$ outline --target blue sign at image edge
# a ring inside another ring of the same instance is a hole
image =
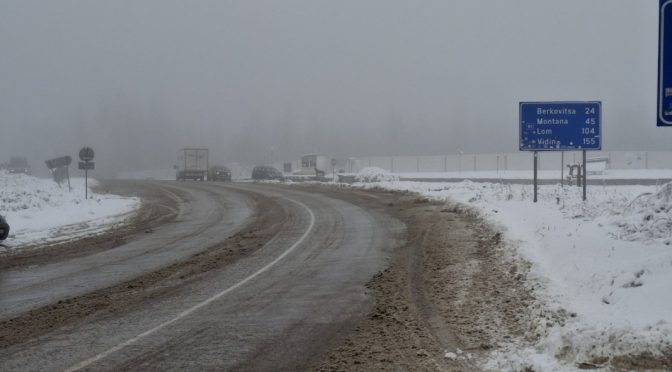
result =
[[[657,110],[656,114],[658,127],[668,127],[672,126],[672,33],[672,26],[668,27],[667,23],[672,22],[672,0],[659,0],[659,47],[657,101]]]

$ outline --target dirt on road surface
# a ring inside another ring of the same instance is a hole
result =
[[[284,365],[282,350],[292,344],[282,345],[283,334],[267,339],[250,358],[234,362],[235,369],[258,370],[274,365],[280,369],[291,365],[293,370],[346,371],[398,370],[403,371],[478,370],[477,361],[501,342],[528,337],[531,323],[528,314],[535,299],[524,284],[527,268],[507,251],[501,241],[501,235],[494,231],[475,214],[456,205],[430,201],[414,194],[378,190],[366,191],[315,186],[275,187],[290,195],[293,190],[318,194],[348,203],[334,204],[337,211],[347,205],[353,205],[377,215],[387,215],[405,224],[406,228],[398,238],[401,243],[391,254],[387,267],[368,282],[366,291],[373,299],[366,308],[356,309],[338,322],[302,332],[293,327],[285,341],[306,343],[316,333],[323,335],[312,342],[309,355],[292,356],[293,360]],[[38,350],[43,339],[58,345],[58,340],[93,324],[116,322],[124,316],[172,299],[185,297],[196,283],[218,280],[221,271],[246,257],[252,256],[283,229],[292,215],[273,198],[257,192],[249,192],[255,202],[257,213],[250,224],[230,238],[180,262],[109,287],[32,310],[17,317],[0,322],[0,360],[30,345]],[[156,206],[143,213],[134,231],[118,231],[120,240],[174,218],[170,209]],[[124,360],[110,366],[141,369],[149,365],[172,367],[176,364],[165,364],[160,350]],[[37,264],[63,259],[51,254],[16,258],[8,265],[23,268],[29,262]],[[244,303],[255,295],[242,293],[240,305],[264,313],[271,303]],[[278,296],[285,296],[288,289],[272,286],[256,288]],[[157,205],[170,205],[170,199],[146,190]],[[89,252],[111,248],[106,242],[100,246],[86,244]],[[81,254],[76,248],[64,245],[59,252]],[[306,251],[305,261],[325,255]],[[174,355],[181,349],[178,337],[171,346]],[[136,185],[109,185],[114,190],[125,187],[135,189]],[[339,242],[329,239],[324,243],[338,247]],[[198,333],[210,342],[215,335]],[[210,324],[211,333],[217,330],[213,319]],[[291,304],[301,304],[291,297],[286,300]],[[298,323],[299,328],[308,324]]]
[[[351,333],[334,344],[333,349],[311,368],[320,371],[371,371],[375,370],[422,371],[459,371],[479,370],[477,362],[501,342],[517,339],[530,342],[530,309],[535,299],[524,283],[528,268],[504,247],[500,233],[495,231],[474,212],[455,204],[430,201],[414,194],[376,190],[372,191],[336,190],[317,187],[316,189],[333,197],[349,199],[356,195],[371,208],[383,208],[407,225],[407,240],[405,245],[397,250],[389,267],[375,276],[367,285],[376,302],[375,306],[365,319]]]
[[[118,284],[81,296],[65,299],[54,304],[37,308],[11,319],[0,321],[0,356],[2,349],[12,345],[21,344],[58,328],[69,327],[73,328],[81,324],[90,323],[101,317],[107,317],[132,310],[158,298],[177,294],[186,284],[203,278],[209,272],[217,268],[228,265],[252,253],[273,237],[281,227],[281,222],[286,218],[284,210],[273,200],[257,193],[249,193],[256,204],[256,209],[260,211],[246,228],[224,241],[183,261]],[[134,220],[138,225],[131,224],[127,227],[96,237],[61,245],[57,249],[79,255],[113,248],[122,244],[128,231],[141,233],[147,229],[174,218],[175,212],[169,208],[163,208],[160,201],[167,202],[163,195],[151,187],[143,186],[137,188],[146,199],[145,208]],[[37,251],[25,256],[19,256],[22,264],[29,260],[35,264],[63,260],[62,256],[54,256],[51,252],[41,255]],[[126,191],[134,196],[139,194],[131,190],[135,185],[108,182],[106,186],[118,193]],[[103,237],[113,237],[114,245],[107,242]],[[86,252],[76,252],[80,247],[86,247]]]
[[[174,207],[175,203],[175,195],[163,189],[157,188],[142,182],[120,181],[107,181],[94,188],[96,192],[103,194],[112,193],[119,195],[133,197],[140,197],[142,201],[141,207],[128,220],[124,221],[100,234],[86,237],[72,241],[67,241],[45,246],[39,245],[0,253],[0,270],[25,267],[62,261],[118,247],[135,236],[152,232],[157,227],[175,219],[177,213]]]

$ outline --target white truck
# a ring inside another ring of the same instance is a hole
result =
[[[309,154],[301,156],[301,169],[300,174],[303,175],[321,176],[323,177],[326,172],[330,170],[330,161],[328,157],[323,155],[317,154]]]
[[[208,171],[209,168],[208,149],[200,148],[186,148],[181,150],[180,151],[178,157],[178,164],[174,166],[177,171],[176,176],[176,180],[198,180],[203,181],[207,179]]]

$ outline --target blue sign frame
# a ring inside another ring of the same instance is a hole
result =
[[[602,128],[601,118],[602,114],[602,106],[600,101],[578,102],[566,101],[568,102],[520,102],[520,121],[519,144],[520,151],[566,151],[601,150]]]
[[[659,62],[658,85],[657,116],[657,125],[660,127],[668,127],[672,126],[672,25],[667,25],[667,23],[672,22],[672,0],[660,0],[659,44]]]

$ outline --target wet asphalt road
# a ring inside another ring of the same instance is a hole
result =
[[[79,295],[114,284],[121,282],[180,260],[200,251],[234,234],[249,222],[253,212],[250,200],[244,195],[233,191],[225,193],[196,184],[173,183],[155,183],[155,187],[161,188],[175,203],[167,207],[177,211],[176,220],[163,226],[156,231],[115,249],[109,250],[67,261],[25,269],[21,268],[0,272],[0,319],[6,319],[33,308],[51,303],[64,298]]]
[[[181,187],[188,197],[181,206],[181,220],[195,232],[189,242],[176,240],[173,227],[166,226],[153,234],[175,245],[197,251],[214,240],[221,240],[244,224],[248,214],[254,214],[240,189],[257,192],[274,198],[288,213],[288,221],[272,240],[254,253],[220,270],[208,279],[187,283],[179,295],[166,297],[121,315],[101,319],[73,329],[59,329],[29,343],[3,352],[2,370],[300,370],[329,345],[330,340],[344,328],[349,328],[367,312],[371,300],[365,293],[365,284],[383,265],[405,230],[401,223],[379,212],[310,192],[257,184],[216,184],[166,183],[156,187]],[[15,313],[39,303],[90,290],[102,282],[83,290],[78,284],[86,285],[90,278],[87,274],[90,257],[76,259],[62,270],[36,268],[39,272],[23,273],[24,280],[33,281],[36,285],[22,285],[16,272],[2,280],[2,314]],[[112,281],[134,273],[135,259],[93,263],[96,271]],[[146,252],[146,263],[139,271],[151,270],[154,260],[174,260],[177,254],[147,248],[141,240],[130,242],[132,252]],[[61,272],[57,280],[38,280],[39,275]],[[222,202],[208,204],[207,211],[197,211],[209,197]],[[7,287],[12,291],[8,299],[3,295]]]

